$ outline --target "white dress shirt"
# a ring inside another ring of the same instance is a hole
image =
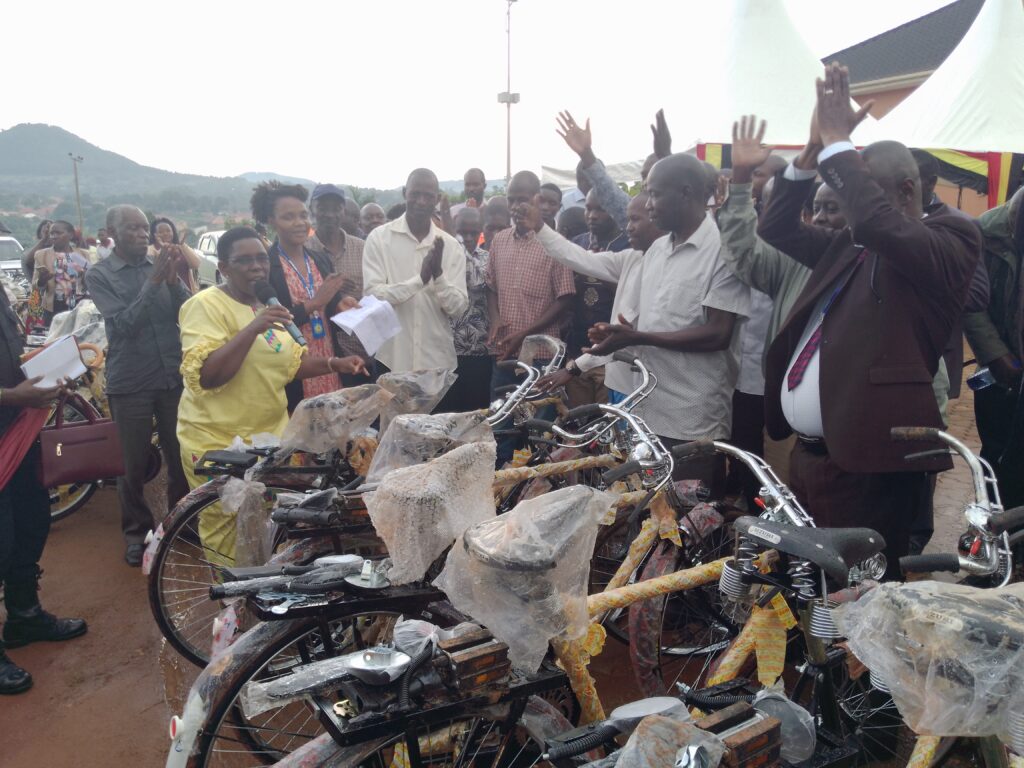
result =
[[[821,325],[824,319],[823,310],[835,290],[825,292],[811,316],[791,359],[782,383],[781,398],[781,407],[785,418],[795,432],[810,437],[824,438],[822,419],[820,387],[820,347],[816,349],[807,365],[801,382],[790,391],[788,387],[789,373],[813,332]],[[794,181],[813,179],[818,175],[816,170],[799,169],[791,162],[784,171],[784,178]],[[818,156],[819,163],[840,152],[856,149],[851,142],[836,142],[823,149]]]
[[[617,323],[620,314],[631,323],[636,323],[643,251],[628,249],[617,252],[591,252],[566,239],[545,225],[536,236],[553,259],[575,271],[590,277],[616,284],[610,322]],[[583,353],[575,361],[581,371],[587,371],[605,365],[605,387],[623,394],[629,394],[636,387],[635,378],[631,366],[613,360],[611,356],[596,356]]]
[[[363,272],[364,294],[371,294],[393,306],[401,322],[402,331],[383,345],[375,356],[393,371],[398,372],[436,368],[456,369],[457,363],[450,320],[461,316],[468,306],[465,250],[459,242],[432,223],[428,235],[420,241],[410,231],[404,215],[396,220],[375,228],[367,238],[363,253]],[[442,259],[442,275],[424,284],[420,276],[423,260],[430,252],[436,237],[442,237],[445,243]]]
[[[707,323],[709,308],[737,314],[741,319],[749,315],[749,290],[726,266],[720,255],[720,233],[714,220],[709,215],[685,243],[674,243],[670,233],[657,240],[643,256],[637,330],[648,332],[672,332]],[[659,381],[651,396],[638,407],[638,412],[658,435],[679,440],[693,440],[702,438],[725,439],[730,435],[732,419],[732,397],[738,374],[739,333],[737,328],[727,349],[711,352],[683,352],[655,347],[638,347],[634,349]]]

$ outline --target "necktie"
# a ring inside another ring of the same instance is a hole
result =
[[[787,386],[789,391],[795,389],[802,381],[806,372],[808,365],[820,346],[823,330],[824,318],[833,303],[849,282],[856,270],[865,258],[867,251],[862,249],[851,270],[833,292],[822,311],[821,320],[810,336],[791,367],[787,379]]]
[[[788,390],[790,391],[797,387],[802,381],[808,366],[813,356],[820,346],[823,325],[820,323],[808,339],[791,368],[787,377],[787,382]]]

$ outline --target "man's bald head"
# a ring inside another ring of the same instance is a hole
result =
[[[651,169],[658,160],[658,157],[652,153],[646,157],[641,169],[641,179],[645,182]]]
[[[471,225],[470,224],[480,227],[482,220],[480,209],[469,207],[463,207],[456,215],[454,222],[457,229],[461,224]]]
[[[863,150],[862,155],[872,177],[881,187],[892,205],[912,218],[920,218],[923,212],[922,206],[921,187],[918,165],[910,151],[905,145],[895,141],[880,141],[868,146]]]
[[[407,180],[403,193],[406,205],[406,219],[415,232],[419,229],[425,229],[429,227],[432,216],[440,194],[439,185],[436,175],[430,169],[419,168],[412,171]]]
[[[368,235],[372,230],[386,222],[386,214],[383,208],[378,204],[374,202],[369,202],[364,205],[360,212],[360,225],[364,232]]]
[[[755,169],[752,174],[752,183],[751,194],[754,199],[764,205],[764,200],[762,199],[764,187],[769,180],[786,167],[787,163],[782,157],[773,154],[760,166]]]
[[[708,173],[703,163],[694,156],[685,154],[674,154],[660,160],[654,164],[646,181],[646,189],[649,195],[648,208],[651,212],[654,223],[662,230],[687,237],[698,227],[705,217],[708,185]]]
[[[407,187],[412,184],[414,180],[426,181],[427,183],[431,183],[439,188],[439,183],[436,174],[429,169],[423,168],[417,168],[410,173],[407,179],[406,185]]]
[[[135,213],[140,214],[145,218],[145,214],[138,207],[128,204],[120,204],[110,207],[106,214],[106,228],[108,232],[112,234],[117,228],[125,213]]]
[[[135,262],[145,258],[149,243],[149,223],[145,213],[135,206],[129,205],[117,205],[107,210],[106,219],[106,228],[115,241],[115,249],[118,255],[130,261]]]
[[[471,198],[476,200],[478,204],[483,202],[484,195],[486,188],[486,177],[483,171],[478,168],[470,168],[464,175],[464,192],[467,198]]]

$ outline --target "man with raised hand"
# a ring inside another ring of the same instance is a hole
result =
[[[930,489],[926,472],[948,469],[952,464],[946,455],[907,461],[905,455],[930,446],[894,442],[889,432],[896,426],[941,427],[942,423],[931,387],[943,348],[962,308],[978,256],[980,236],[973,223],[947,213],[924,217],[917,165],[907,148],[895,142],[879,142],[858,153],[849,138],[872,104],[855,111],[851,106],[847,69],[832,63],[817,84],[817,102],[808,143],[778,181],[758,231],[766,241],[813,271],[766,357],[766,422],[770,436],[780,440],[795,432],[799,436],[791,457],[791,486],[820,526],[866,526],[878,530],[887,541],[888,577],[899,577],[898,557],[907,554],[911,519]],[[799,213],[818,172],[839,198],[850,227],[838,232],[802,224]]]

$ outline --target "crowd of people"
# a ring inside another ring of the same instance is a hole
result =
[[[558,116],[559,133],[579,159],[577,178],[583,204],[568,205],[561,190],[526,170],[513,175],[504,193],[487,199],[485,173],[473,167],[464,176],[465,202],[450,206],[433,172],[423,167],[409,173],[399,208],[357,204],[338,186],[320,183],[312,190],[273,181],[256,186],[251,203],[255,227],[235,227],[221,236],[216,249],[222,285],[196,291],[196,254],[179,240],[174,223],[123,204],[110,209],[98,242],[104,256],[92,266],[72,242],[75,228],[63,221],[50,223],[46,247],[33,249],[30,272],[47,318],[89,295],[106,321],[106,388],[124,451],[125,475],[117,481],[127,564],[138,567],[154,516],[143,495],[146,451],[155,422],[168,471],[168,506],[202,481],[191,470],[202,452],[262,433],[279,434],[299,400],[373,380],[382,373],[445,367],[459,374],[438,411],[483,409],[513,375],[495,363],[518,355],[526,337],[543,333],[566,340],[568,364],[540,381],[544,390],[564,390],[570,406],[619,401],[635,387],[633,369],[611,357],[625,348],[642,358],[659,383],[638,412],[668,446],[711,437],[763,455],[766,438],[793,439],[789,483],[819,526],[869,526],[883,534],[892,578],[900,555],[920,551],[930,537],[935,474],[952,466],[944,454],[911,461],[888,434],[894,426],[943,427],[948,401],[960,395],[964,334],[989,385],[974,393],[982,453],[995,467],[1006,506],[1024,504],[1021,368],[1024,322],[1022,192],[975,221],[935,197],[938,168],[933,156],[887,140],[857,150],[850,137],[870,106],[853,109],[846,69],[831,64],[817,84],[817,102],[806,147],[789,161],[764,145],[765,125],[751,115],[736,121],[728,170],[672,150],[669,128],[661,112],[652,126],[655,149],[642,166],[642,191],[632,197],[614,182],[595,153],[589,121],[581,127],[568,112]],[[31,446],[0,494],[0,571],[7,609],[2,642],[9,648],[40,640],[65,640],[87,631],[83,620],[55,618],[40,607],[35,587],[49,523],[47,496],[35,478],[39,451]],[[24,346],[13,311],[0,291],[0,438],[24,409],[50,406],[60,393],[24,380],[18,362]],[[371,357],[356,339],[330,323],[331,315],[356,305],[367,294],[392,304],[403,328]],[[716,457],[679,465],[677,478],[694,477],[752,509],[757,490],[752,476]],[[0,694],[25,690],[32,680],[0,647]],[[232,546],[234,530],[205,519],[204,539]],[[517,444],[508,437],[499,443],[499,464],[510,459]],[[304,346],[287,329],[291,323],[303,334]]]

